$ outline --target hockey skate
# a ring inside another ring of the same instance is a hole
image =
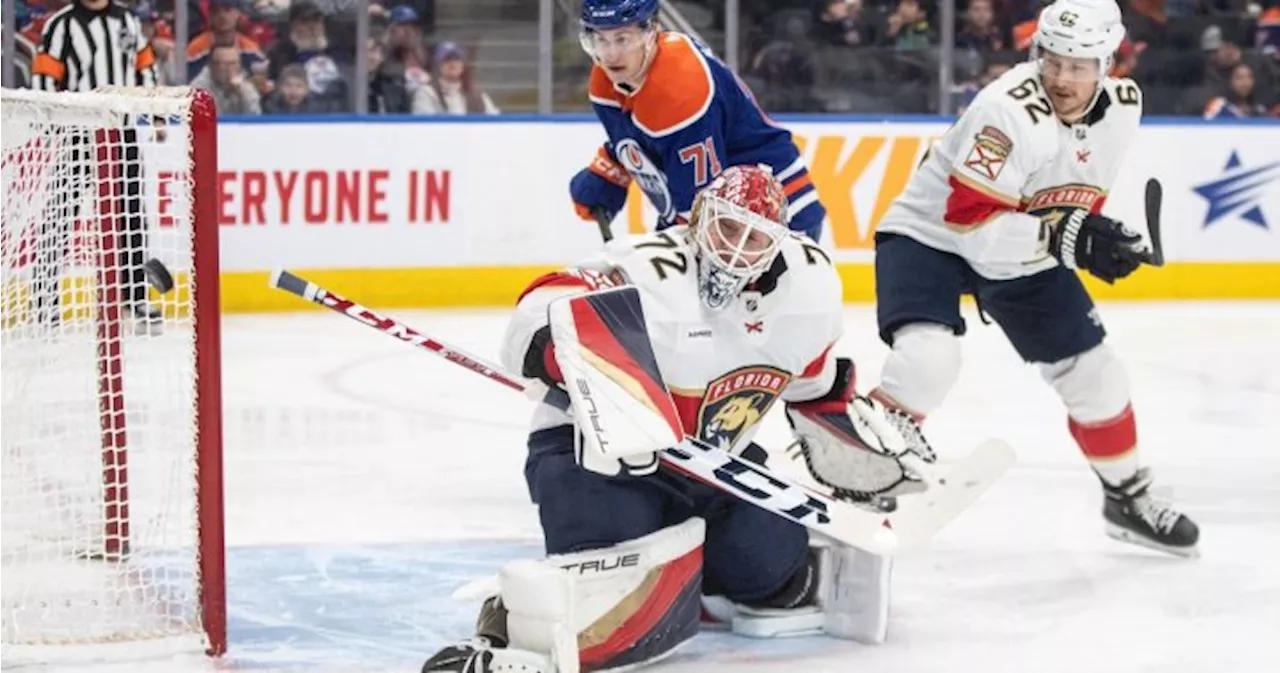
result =
[[[485,637],[477,636],[442,649],[425,662],[422,669],[422,673],[490,673],[501,670],[519,671],[523,668],[518,665],[513,666],[509,663],[495,662],[495,654],[501,655],[506,654],[501,644],[491,642]],[[526,669],[532,673],[542,670],[535,661]]]
[[[1198,526],[1187,516],[1177,511],[1170,505],[1154,499],[1147,491],[1152,481],[1149,469],[1143,468],[1127,481],[1115,486],[1104,483],[1105,499],[1103,513],[1106,523],[1106,534],[1112,538],[1184,557],[1198,557],[1197,543],[1199,534]]]
[[[554,669],[549,659],[530,652],[508,649],[506,630],[507,610],[498,596],[492,596],[484,601],[476,625],[476,635],[457,643],[444,647],[425,662],[421,673],[497,673],[501,672],[546,673]]]

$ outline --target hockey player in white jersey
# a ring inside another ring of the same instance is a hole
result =
[[[538,506],[547,557],[504,567],[498,594],[484,602],[474,638],[443,649],[426,662],[423,671],[604,670],[650,663],[696,634],[703,610],[735,632],[764,636],[822,632],[872,643],[885,640],[890,559],[814,539],[800,525],[679,474],[658,470],[657,445],[645,445],[645,432],[611,434],[611,424],[658,418],[656,435],[665,432],[663,417],[684,433],[763,465],[766,453],[750,441],[762,417],[780,399],[814,478],[854,501],[919,492],[925,485],[900,464],[907,450],[929,461],[933,454],[921,436],[909,444],[873,400],[855,395],[853,363],[833,352],[842,331],[842,287],[828,256],[810,240],[787,230],[786,193],[766,166],[734,166],[717,176],[696,198],[690,224],[612,244],[597,258],[537,279],[522,295],[503,342],[504,365],[554,386],[572,380],[570,413],[542,403],[535,412],[525,473],[531,498]],[[608,398],[601,382],[619,384],[653,404]],[[666,418],[653,411],[660,398],[672,400]]]
[[[980,312],[997,322],[1022,358],[1035,364],[1066,405],[1069,431],[1103,484],[1105,529],[1113,537],[1182,555],[1195,555],[1199,528],[1186,516],[1149,496],[1152,474],[1139,461],[1136,427],[1126,371],[1109,345],[1093,303],[1075,270],[1080,268],[1110,284],[1133,273],[1149,252],[1139,233],[1100,212],[1124,155],[1137,132],[1142,109],[1141,91],[1132,80],[1106,77],[1124,33],[1120,11],[1113,0],[1057,0],[1041,13],[1030,58],[984,88],[926,158],[880,223],[876,239],[877,308],[880,336],[893,349],[883,366],[882,380],[870,396],[921,421],[941,405],[961,371],[959,338],[966,330],[958,305],[962,294],[974,294]]]

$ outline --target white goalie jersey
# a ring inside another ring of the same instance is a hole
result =
[[[1058,264],[1048,251],[1045,225],[1052,226],[1065,209],[1086,208],[1099,213],[1139,124],[1142,108],[1141,89],[1130,79],[1105,78],[1097,102],[1081,122],[1066,126],[1054,113],[1043,92],[1037,65],[1030,62],[1018,65],[984,88],[967,110],[928,153],[902,193],[880,223],[877,230],[908,236],[926,245],[963,257],[981,276],[997,280],[1031,275]]]
[[[793,234],[783,239],[780,252],[771,269],[743,291],[733,304],[715,314],[706,310],[699,299],[694,245],[687,227],[681,226],[611,244],[601,256],[535,280],[521,297],[503,342],[502,359],[505,367],[528,375],[527,358],[540,358],[538,333],[548,325],[547,305],[556,298],[620,284],[634,285],[640,292],[650,339],[662,374],[677,406],[685,434],[726,450],[742,450],[758,429],[757,424],[779,398],[792,403],[820,398],[834,386],[837,362],[831,348],[842,334],[842,284],[826,253],[809,239]],[[535,413],[532,430],[573,422],[571,416],[543,403]]]

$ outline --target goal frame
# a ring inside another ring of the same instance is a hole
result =
[[[191,129],[190,153],[193,242],[192,271],[194,283],[195,329],[195,365],[198,412],[197,437],[197,519],[201,574],[199,591],[203,624],[208,640],[207,654],[217,657],[227,651],[227,634],[221,373],[221,321],[218,202],[217,112],[212,95],[206,91],[193,89],[189,122]]]
[[[190,306],[194,335],[194,389],[196,410],[194,478],[195,500],[194,525],[198,558],[196,596],[207,656],[216,657],[227,652],[227,629],[222,431],[219,234],[217,216],[217,113],[212,97],[207,91],[175,86],[166,91],[129,87],[105,87],[89,93],[12,92],[17,100],[90,106],[111,104],[105,96],[124,97],[171,96],[184,98],[190,192],[188,202],[191,232]],[[137,128],[132,111],[121,110],[120,123],[92,130],[87,161],[97,184],[88,218],[97,222],[99,246],[89,257],[96,288],[90,300],[94,306],[93,324],[101,450],[104,548],[81,553],[105,563],[128,563],[131,551],[130,524],[129,453],[123,336],[131,323],[125,308],[127,276],[125,272],[127,217],[140,215],[125,212],[126,168],[126,128]],[[136,161],[145,164],[140,151]],[[72,104],[72,97],[84,97]]]

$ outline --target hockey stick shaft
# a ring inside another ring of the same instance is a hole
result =
[[[612,218],[608,210],[600,206],[591,209],[591,212],[594,217],[599,228],[600,234],[603,240],[607,244],[613,240],[613,235],[611,227],[612,223]]]
[[[311,302],[330,309],[360,323],[482,375],[511,389],[522,392],[526,391],[527,382],[514,378],[484,359],[443,343],[414,329],[394,318],[378,313],[351,300],[285,270],[274,270],[270,277],[268,286],[288,292]],[[564,400],[564,408],[568,406],[568,395],[559,391]]]
[[[884,526],[884,516],[835,499],[822,493],[811,491],[795,481],[722,450],[687,438],[678,446],[666,449],[660,455],[662,463],[672,469],[843,543],[879,554],[890,554],[898,549],[897,536]],[[547,391],[543,400],[563,410],[569,407],[568,395],[561,388],[549,388],[511,376],[496,365],[432,338],[391,317],[382,315],[287,271],[278,269],[271,274],[269,285],[330,309],[415,347],[429,352],[517,391],[537,394],[540,387]]]

